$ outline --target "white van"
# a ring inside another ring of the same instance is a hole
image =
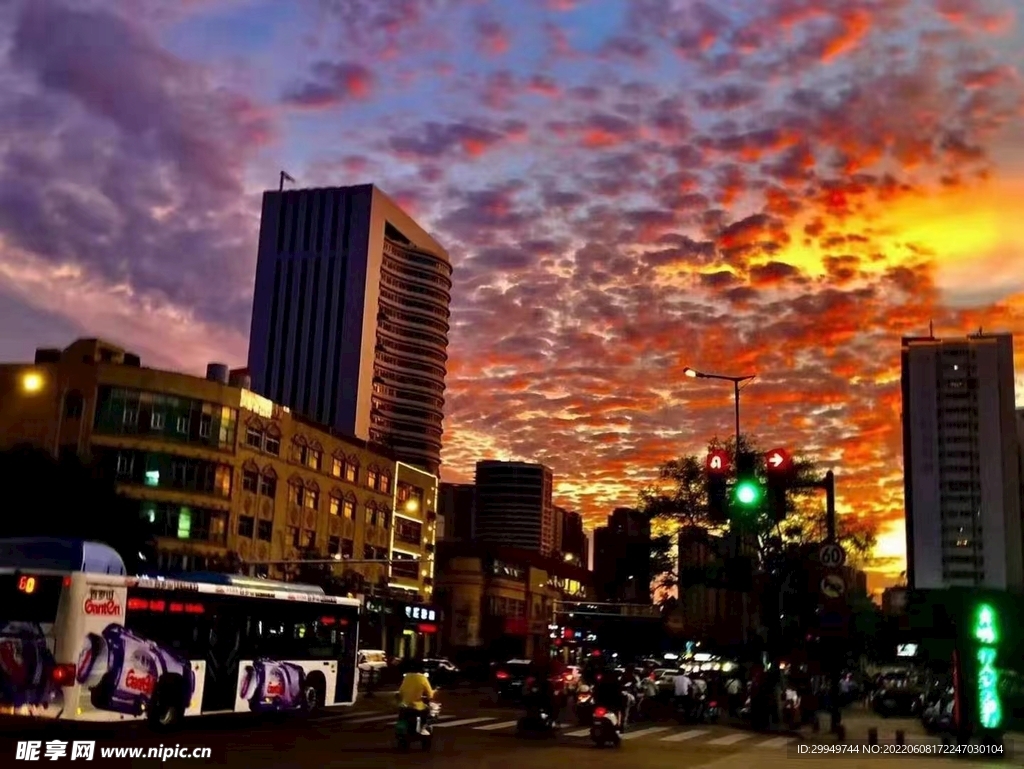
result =
[[[378,677],[380,672],[387,668],[387,658],[384,650],[359,650],[357,657],[357,667],[360,672],[360,678],[365,679],[369,678],[371,671],[378,671]]]

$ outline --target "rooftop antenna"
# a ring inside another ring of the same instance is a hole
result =
[[[294,177],[293,177],[285,171],[281,169],[279,179],[279,192],[283,192],[284,185],[286,181],[293,183],[297,182]]]

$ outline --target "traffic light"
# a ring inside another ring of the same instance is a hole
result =
[[[765,453],[765,462],[767,482],[767,501],[769,513],[776,522],[781,522],[787,515],[787,492],[792,482],[793,464],[791,456],[785,449],[777,448]]]
[[[734,512],[738,515],[745,516],[759,509],[764,499],[764,489],[756,474],[755,456],[749,453],[742,453],[738,455],[736,481],[732,493],[732,505]]]
[[[710,523],[725,523],[728,518],[727,479],[730,462],[728,453],[722,449],[709,450],[706,462],[706,477],[708,501],[708,518]]]

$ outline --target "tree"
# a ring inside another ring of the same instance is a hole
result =
[[[297,558],[300,562],[287,567],[286,572],[290,578],[297,582],[321,586],[327,594],[342,596],[366,592],[369,583],[364,575],[344,565],[339,561],[337,565],[317,562],[327,560],[325,555],[312,548],[302,551]]]
[[[104,476],[101,468],[84,464],[78,456],[64,456],[58,461],[47,451],[23,445],[0,453],[0,484],[7,489],[29,489],[22,502],[15,501],[0,519],[0,537],[56,537],[103,542],[118,551],[130,572],[135,573],[152,564],[155,552],[155,534],[151,524],[140,516],[138,503],[117,494],[113,480]]]
[[[640,491],[640,508],[650,518],[652,526],[652,571],[659,576],[660,593],[665,598],[679,582],[677,546],[679,532],[688,526],[721,534],[727,529],[708,520],[707,511],[708,500],[704,456],[690,455],[664,463],[657,482]],[[825,539],[826,527],[823,494],[817,490],[794,488],[787,496],[787,518],[780,524],[775,523],[767,510],[734,526],[734,530],[756,543],[757,553],[755,567],[766,573],[781,575],[796,554],[792,546]],[[849,516],[840,516],[837,521],[837,538],[847,551],[852,563],[866,560],[875,544],[875,531],[868,521]],[[798,457],[793,460],[796,486],[817,480],[820,475],[811,461]],[[764,454],[746,437],[740,436],[741,451],[753,453],[758,459],[758,473],[764,474]],[[723,448],[734,455],[735,439],[724,443],[716,439],[709,443],[709,450]]]

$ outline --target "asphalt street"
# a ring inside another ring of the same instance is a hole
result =
[[[667,768],[708,767],[723,769],[800,765],[810,768],[839,763],[846,767],[931,767],[954,760],[930,756],[801,756],[799,745],[808,743],[802,738],[786,735],[759,734],[726,725],[692,726],[664,723],[637,723],[627,732],[620,748],[596,749],[589,740],[588,731],[573,723],[566,723],[556,737],[527,740],[514,734],[519,711],[504,707],[483,707],[475,700],[451,696],[435,729],[433,750],[426,754],[415,748],[402,755],[395,749],[393,734],[394,713],[383,695],[375,702],[306,719],[260,719],[229,717],[191,721],[173,734],[157,735],[140,726],[42,733],[5,731],[0,738],[1,765],[21,765],[17,758],[17,741],[34,740],[96,740],[95,766],[155,766],[155,759],[101,758],[100,748],[173,746],[211,748],[210,759],[168,758],[167,764],[269,769],[273,767],[358,767],[367,769],[402,766],[501,767],[529,764],[532,769],[565,769],[567,763],[585,761],[591,767]],[[1001,766],[1020,763],[1019,753],[1005,761],[973,761],[955,759],[956,767]],[[41,755],[39,759],[47,765],[81,764],[66,757],[51,762]],[[928,738],[914,738],[928,745],[939,741]]]

